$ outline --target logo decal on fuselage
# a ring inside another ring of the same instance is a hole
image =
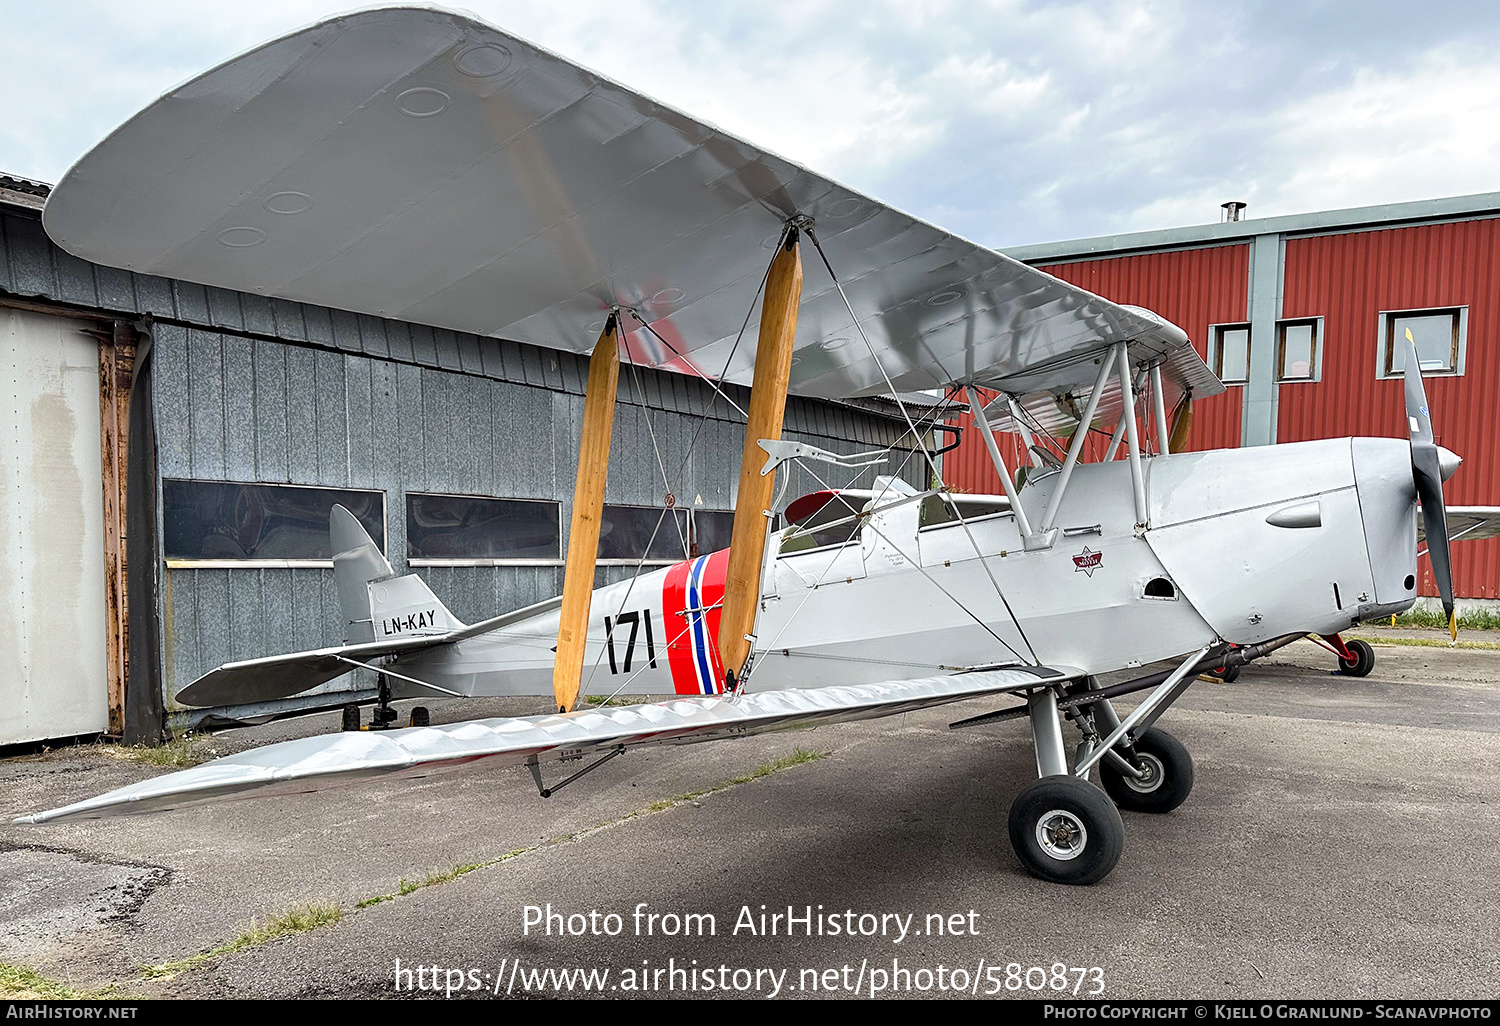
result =
[[[1102,566],[1102,552],[1090,550],[1086,545],[1081,553],[1072,557],[1075,567],[1075,572],[1082,572],[1091,578],[1093,572]]]

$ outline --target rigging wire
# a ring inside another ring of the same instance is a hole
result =
[[[876,366],[880,371],[892,398],[896,402],[916,442],[921,445],[921,437],[917,433],[905,404],[900,397],[866,333],[812,226],[808,224],[805,229],[818,252],[825,266]],[[1034,662],[1040,662],[1031,643],[982,554],[967,521],[955,503],[959,521],[991,583],[1031,654]],[[923,444],[922,449],[934,479],[941,480],[941,474],[930,452]]]

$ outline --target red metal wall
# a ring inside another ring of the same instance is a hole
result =
[[[1462,377],[1430,377],[1425,380],[1439,442],[1463,456],[1466,462],[1445,489],[1450,505],[1500,505],[1500,410],[1500,357],[1494,343],[1500,336],[1500,219],[1488,219],[1288,239],[1285,248],[1283,318],[1324,317],[1322,378],[1319,382],[1280,386],[1278,441],[1294,441],[1355,435],[1380,436],[1404,435],[1402,383],[1376,379],[1379,312],[1458,305],[1469,308],[1466,367]],[[1112,300],[1151,308],[1185,329],[1203,355],[1209,325],[1246,320],[1249,246],[1237,244],[1198,249],[1043,265],[1041,269]],[[1463,597],[1500,598],[1500,541],[1455,543],[1455,591]],[[1240,444],[1241,390],[1233,386],[1223,395],[1196,403],[1191,449],[1230,447]],[[1000,487],[980,438],[969,430],[959,448],[944,457],[948,485],[974,492],[998,492]],[[1422,593],[1434,596],[1427,560],[1422,560]],[[1013,468],[1019,455],[1013,443],[1004,456]]]
[[[1249,245],[1241,243],[1214,247],[1044,265],[1040,269],[1111,300],[1149,308],[1184,329],[1204,356],[1209,324],[1245,321],[1247,314]],[[1225,394],[1195,403],[1190,450],[1239,446],[1241,430],[1240,389],[1232,386]],[[959,447],[944,456],[944,476],[948,486],[979,493],[997,493],[1002,490],[981,439],[975,431],[966,431]],[[1014,435],[1000,435],[1011,451],[1002,444],[1002,455],[1013,471],[1019,455]]]
[[[1283,317],[1324,317],[1322,381],[1315,383],[1282,385],[1279,395],[1278,441],[1293,441],[1354,435],[1405,436],[1403,382],[1376,379],[1379,312],[1447,306],[1468,306],[1466,369],[1462,376],[1424,378],[1438,442],[1464,457],[1465,463],[1445,487],[1447,501],[1454,505],[1500,505],[1500,467],[1495,458],[1500,426],[1496,397],[1500,397],[1500,358],[1493,345],[1500,336],[1500,220],[1490,219],[1291,239],[1285,245]],[[1453,548],[1456,594],[1467,597],[1500,598],[1500,541],[1459,542]],[[1422,560],[1423,594],[1434,594],[1426,559]]]

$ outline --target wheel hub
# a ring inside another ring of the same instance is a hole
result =
[[[1051,857],[1060,861],[1068,861],[1080,856],[1087,845],[1088,835],[1083,822],[1071,812],[1061,809],[1049,811],[1039,818],[1036,828],[1036,836],[1039,846]]]
[[[1131,789],[1140,793],[1150,793],[1160,788],[1165,778],[1165,768],[1161,760],[1154,755],[1146,753],[1139,753],[1134,767],[1141,773],[1140,777],[1122,776],[1124,783]]]

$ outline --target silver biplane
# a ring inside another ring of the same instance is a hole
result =
[[[261,748],[25,818],[31,823],[161,809],[233,794],[307,790],[338,778],[430,771],[480,760],[530,766],[543,794],[542,763],[596,759],[562,783],[635,746],[697,742],[1008,694],[1021,701],[962,723],[1029,720],[1039,774],[1012,805],[1009,838],[1026,869],[1055,882],[1094,883],[1112,870],[1123,849],[1122,809],[1162,814],[1184,802],[1194,782],[1191,755],[1155,722],[1203,671],[1223,674],[1307,634],[1328,636],[1351,671],[1370,668],[1338,632],[1415,603],[1419,500],[1444,610],[1453,610],[1442,484],[1461,461],[1435,443],[1414,349],[1406,361],[1407,438],[1351,438],[1244,449],[1179,453],[1193,402],[1224,390],[1180,329],[1148,311],[1116,304],[913,218],[471,18],[435,9],[389,8],[337,17],[239,56],[166,94],[81,159],[52,194],[43,216],[52,238],[76,256],[136,271],[591,354],[563,596],[468,626],[415,575],[399,576],[351,513],[335,507],[330,531],[346,645],[220,666],[178,694],[184,704],[215,707],[300,693],[360,666],[382,674],[375,727],[390,726],[389,697],[549,695],[555,713],[314,737]],[[594,590],[594,563],[621,352],[629,362],[751,387],[731,547]],[[890,396],[904,413],[908,441],[940,478],[926,439],[935,420],[965,411],[987,446],[1004,494],[967,496],[873,472],[886,453],[835,454],[780,438],[787,393],[832,398]],[[857,486],[822,489],[779,508],[790,463],[869,473]],[[583,667],[607,662],[617,694],[673,696],[644,705],[576,709]],[[1099,676],[1167,660],[1172,668],[1104,687]],[[996,433],[1028,455],[1024,477],[1007,469]],[[905,395],[942,389],[943,401],[912,410]],[[1473,510],[1471,536],[1493,534],[1488,510]],[[1090,435],[1108,439],[1103,460],[1083,460]],[[1122,718],[1112,700],[1139,691],[1146,697]],[[1063,738],[1066,721],[1081,734],[1072,753]]]

